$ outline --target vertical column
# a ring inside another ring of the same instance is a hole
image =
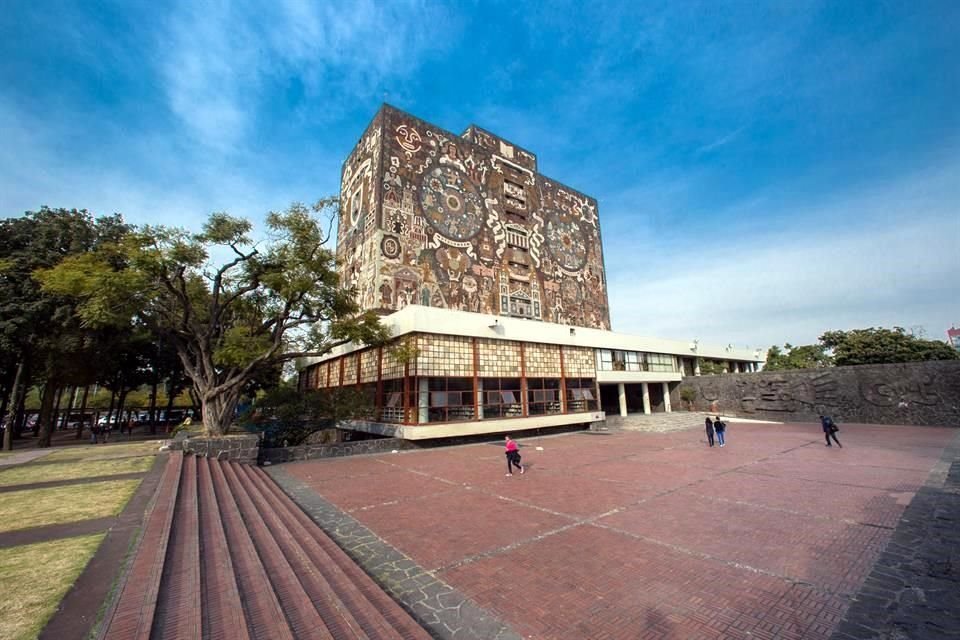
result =
[[[483,378],[476,378],[476,398],[475,402],[476,408],[476,415],[478,420],[482,420],[484,418],[483,411]]]
[[[566,382],[565,364],[563,346],[559,344],[560,368],[560,405],[561,413],[567,413]]]
[[[425,376],[418,378],[418,421],[421,425],[429,422],[429,378]]]
[[[618,395],[620,416],[627,417],[627,404],[625,387],[625,383],[618,383],[617,387],[618,389]]]
[[[642,387],[643,411],[645,415],[651,415],[651,407],[650,400],[648,383],[643,381]]]
[[[377,369],[375,406],[376,414],[376,420],[381,420],[383,404],[383,383],[382,376],[383,354],[383,348],[381,345],[377,350]]]
[[[700,359],[695,357],[694,362],[694,376],[700,376],[701,374],[700,363]]]
[[[662,382],[663,393],[664,403],[665,412],[670,413],[672,412],[670,397],[670,391],[668,382]]]
[[[521,386],[521,398],[522,416],[526,418],[529,414],[529,408],[527,386],[527,382],[525,362],[525,347],[523,342],[519,342],[520,356]]]
[[[473,337],[471,340],[473,361],[473,377],[474,399],[474,419],[479,420],[483,418],[482,413],[482,380],[479,376],[479,350],[477,338]]]

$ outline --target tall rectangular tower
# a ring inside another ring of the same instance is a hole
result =
[[[537,156],[472,124],[460,137],[384,104],[343,166],[337,251],[344,284],[356,288],[360,307],[387,313],[414,304],[604,329],[610,329],[609,311],[597,204],[596,200],[537,173]]]

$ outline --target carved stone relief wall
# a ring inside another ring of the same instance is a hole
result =
[[[473,126],[460,137],[384,105],[345,165],[341,191],[342,209],[338,248],[345,284],[357,287],[362,307],[391,312],[413,304],[500,315],[509,315],[586,327],[610,328],[597,204],[595,200],[536,173],[536,156]]]
[[[960,426],[960,361],[940,361],[882,365],[873,365],[794,371],[688,377],[671,393],[673,406],[681,406],[680,389],[688,385],[696,390],[695,409],[722,412],[732,415],[787,421],[814,421],[820,413],[829,414],[842,421],[864,423]]]

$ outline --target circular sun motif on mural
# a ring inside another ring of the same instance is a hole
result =
[[[485,218],[485,207],[483,198],[476,184],[465,174],[452,166],[447,165],[435,168],[424,176],[420,192],[420,199],[425,219],[443,235],[454,240],[462,241],[470,239],[481,229]]]
[[[578,225],[573,221],[564,220],[552,215],[546,225],[545,243],[561,267],[568,271],[577,271],[583,268],[587,259],[587,250]]]
[[[399,257],[401,250],[401,246],[399,240],[393,236],[385,235],[381,242],[381,252],[386,257],[392,259]]]

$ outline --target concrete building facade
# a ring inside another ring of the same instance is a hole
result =
[[[360,308],[381,313],[394,338],[390,345],[376,348],[348,345],[322,358],[301,362],[300,385],[304,391],[354,385],[368,393],[375,408],[375,420],[355,427],[411,439],[433,438],[601,422],[606,413],[671,411],[670,393],[685,375],[699,375],[699,364],[706,358],[733,372],[756,371],[760,352],[635,336],[611,332],[597,200],[538,173],[536,155],[471,124],[460,137],[384,104],[343,166],[337,251],[344,285],[355,290]]]

